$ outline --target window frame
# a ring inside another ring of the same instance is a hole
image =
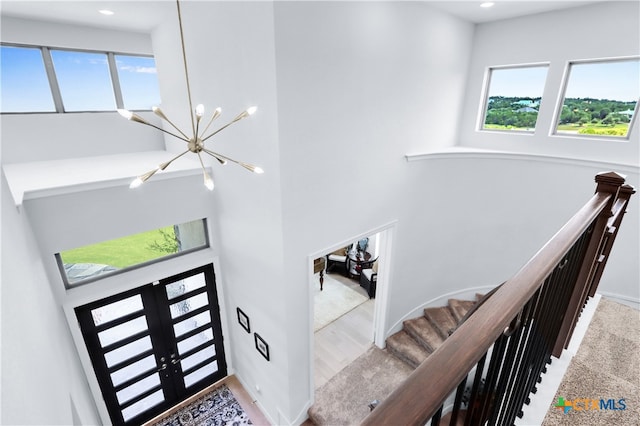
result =
[[[564,104],[566,97],[566,92],[569,84],[571,73],[571,66],[576,65],[604,63],[621,62],[636,60],[640,61],[640,56],[624,56],[620,57],[588,59],[568,60],[565,65],[555,110],[550,126],[549,136],[555,138],[570,138],[574,139],[579,138],[596,141],[619,142],[629,142],[632,129],[640,112],[640,97],[636,100],[636,104],[633,116],[629,122],[628,130],[625,136],[586,134],[558,133],[558,127]]]
[[[124,103],[115,56],[125,56],[153,58],[155,62],[155,56],[152,54],[141,54],[111,51],[99,50],[80,49],[64,47],[60,47],[0,42],[0,46],[23,48],[37,49],[41,51],[43,61],[55,107],[55,111],[34,111],[12,112],[0,112],[0,114],[14,115],[17,114],[69,114],[90,112],[94,113],[109,112],[114,112],[118,109],[124,108]],[[51,55],[52,50],[106,55],[110,78],[115,101],[115,108],[112,110],[93,110],[65,111],[62,97]],[[135,109],[132,111],[150,111],[151,109],[145,110]]]
[[[69,290],[107,278],[126,273],[151,265],[173,259],[185,255],[199,251],[209,249],[211,246],[209,234],[209,230],[207,218],[201,218],[178,224],[179,225],[192,222],[201,221],[203,225],[204,243],[199,246],[190,248],[174,253],[164,255],[157,258],[125,267],[83,279],[71,282],[70,281],[65,271],[65,266],[61,256],[61,251],[54,254],[55,260],[59,273],[64,285],[65,290]],[[101,241],[94,244],[98,244],[107,241]],[[123,237],[125,237],[137,234],[131,234]]]
[[[546,68],[546,74],[540,97],[540,105],[542,105],[544,94],[549,78],[549,70],[551,66],[551,62],[536,62],[532,63],[516,64],[489,66],[485,69],[482,94],[480,101],[480,105],[476,128],[477,132],[492,132],[504,134],[509,134],[526,135],[530,136],[534,135],[539,124],[538,118],[540,118],[540,109],[538,109],[538,114],[533,130],[526,130],[496,129],[484,128],[489,104],[489,96],[491,85],[492,72],[495,70],[520,69],[525,68]]]

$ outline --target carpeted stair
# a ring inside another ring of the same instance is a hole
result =
[[[456,299],[449,299],[447,306],[426,308],[423,316],[404,321],[402,330],[390,336],[386,341],[388,351],[414,368],[421,364],[425,359],[439,347],[455,328],[459,322],[476,302]]]
[[[368,404],[374,400],[383,400],[418,366],[432,353],[436,350],[455,329],[460,321],[477,301],[449,299],[447,306],[425,308],[422,316],[404,321],[402,330],[387,338],[385,351],[374,346],[366,353],[357,359],[316,391],[316,402],[308,411],[311,422],[318,426],[339,424],[344,425],[360,424],[369,412]],[[371,367],[376,364],[382,364],[386,367],[374,374]],[[399,365],[397,360],[403,361]],[[379,374],[382,370],[386,374]],[[372,363],[373,356],[376,361]],[[478,299],[482,296],[477,294]]]

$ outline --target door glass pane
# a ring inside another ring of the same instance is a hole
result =
[[[127,380],[143,373],[157,367],[154,356],[151,355],[123,368],[111,373],[111,378],[114,386],[117,386]]]
[[[0,101],[0,112],[55,112],[55,107],[43,60],[41,49],[10,46],[0,46],[0,53],[0,87],[2,87]]]
[[[213,330],[210,328],[205,330],[178,343],[178,350],[180,355],[181,355],[198,346],[213,339]]]
[[[211,322],[211,317],[209,311],[206,311],[182,321],[174,325],[174,331],[176,338],[192,330]]]
[[[135,295],[98,308],[91,311],[95,326],[97,326],[122,317],[137,311],[142,310],[143,306],[141,296],[139,295]]]
[[[160,381],[159,374],[155,373],[115,393],[117,397],[119,403],[122,404],[152,388],[159,385]]]
[[[106,362],[109,367],[131,358],[139,354],[152,348],[150,336],[146,336],[119,348],[109,352],[104,355]]]
[[[160,104],[160,98],[158,81],[155,61],[153,57],[146,57],[122,55],[115,55],[117,70],[125,109],[132,110],[151,110],[152,106]]]
[[[139,414],[161,403],[165,400],[164,394],[162,390],[158,390],[158,391],[148,396],[126,408],[122,412],[123,417],[125,421],[127,421]]]
[[[212,345],[200,351],[199,351],[192,355],[185,358],[181,361],[182,370],[185,371],[200,363],[205,361],[210,358],[214,357],[216,354],[215,350],[215,346]]]
[[[208,376],[218,371],[218,365],[217,361],[215,361],[209,364],[208,364],[184,377],[185,387],[189,387]]]
[[[173,283],[167,284],[166,287],[167,296],[169,300],[186,293],[197,289],[205,286],[205,281],[203,272],[202,274],[195,275]]]
[[[98,333],[98,337],[103,348],[111,344],[124,339],[140,332],[147,330],[148,328],[146,317],[142,316],[114,327],[108,329]]]
[[[173,319],[180,316],[184,315],[208,304],[208,297],[206,291],[197,295],[176,303],[170,305],[171,317]]]
[[[107,55],[103,53],[97,53],[57,50],[50,50],[64,106],[65,111],[107,111],[116,109],[114,93],[108,66]],[[88,92],[92,96],[87,96]]]

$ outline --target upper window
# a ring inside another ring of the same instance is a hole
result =
[[[544,89],[548,67],[540,65],[526,66],[498,68],[489,68],[489,77],[485,99],[483,119],[481,129],[485,130],[533,132],[536,125],[540,103]]]
[[[80,111],[103,111],[116,109],[113,87],[110,76],[107,55],[103,53],[95,53],[61,50],[51,50],[51,55],[65,111],[69,112]]]
[[[124,108],[130,110],[150,110],[152,106],[160,104],[160,100],[156,67],[154,58],[125,55],[115,55],[115,60],[118,72],[118,75],[123,97]]]
[[[569,135],[573,134],[582,137],[602,137],[627,138],[631,122],[635,114],[640,96],[640,59],[629,59],[625,60],[571,63],[569,67],[568,77],[565,83],[564,97],[556,120],[555,129],[556,134]]]
[[[1,45],[2,65],[0,70],[2,89],[0,96],[0,113],[104,111],[114,111],[118,108],[133,110],[150,110],[152,106],[160,103],[159,88],[156,71],[155,61],[153,57],[118,54],[111,52],[97,52],[55,49],[46,47]]]
[[[64,251],[56,254],[58,265],[67,288],[98,279],[111,274],[128,270],[166,258],[188,253],[209,246],[205,219],[194,221],[171,226]]]
[[[1,89],[0,112],[56,112],[44,64],[41,50],[37,48],[31,48],[3,45],[0,49],[0,85]]]

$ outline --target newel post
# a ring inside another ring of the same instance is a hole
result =
[[[615,216],[614,210],[620,189],[625,181],[625,176],[614,172],[603,172],[595,175],[596,187],[596,194],[602,194],[610,197],[605,208],[599,214],[593,227],[585,255],[582,261],[578,275],[573,287],[571,298],[563,319],[561,327],[554,346],[553,353],[554,357],[560,357],[563,350],[567,347],[577,320],[595,281],[594,277],[598,276],[597,271],[604,260],[602,256],[607,237],[608,222]]]
[[[619,190],[617,199],[614,205],[613,215],[608,222],[606,232],[606,240],[603,245],[601,255],[599,256],[597,268],[590,283],[589,296],[593,297],[595,294],[615,240],[632,194],[636,192],[633,186],[624,183]]]

